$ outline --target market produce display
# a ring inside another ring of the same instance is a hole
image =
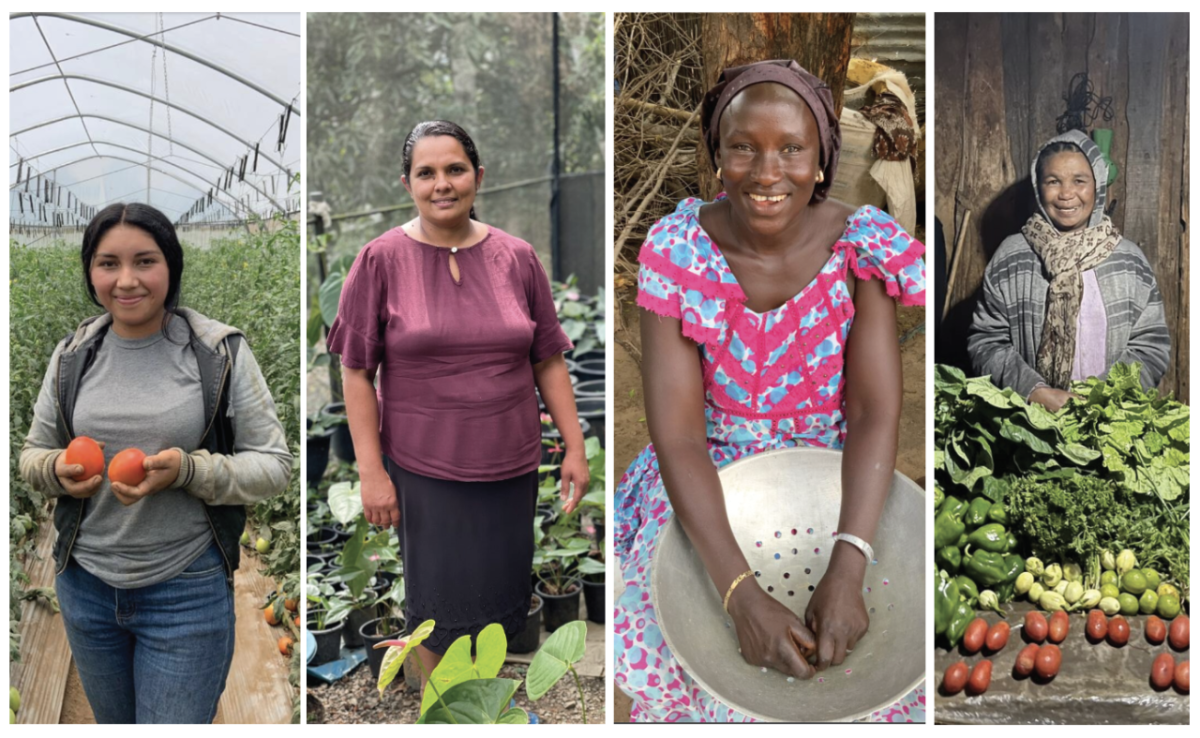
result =
[[[988,377],[970,379],[952,366],[935,367],[935,630],[938,636],[938,666],[946,668],[942,697],[953,696],[968,685],[967,696],[1001,688],[1021,699],[1004,698],[1012,720],[1047,722],[1072,719],[1066,712],[1056,717],[1021,715],[1016,703],[1038,701],[1037,687],[1057,683],[1084,702],[1089,675],[1111,671],[1147,692],[1183,698],[1182,717],[1187,720],[1189,601],[1189,407],[1140,388],[1138,366],[1117,364],[1106,378],[1076,383],[1072,390],[1078,397],[1055,414],[993,385]],[[960,659],[980,652],[997,663],[995,677],[974,678],[980,664]],[[955,720],[982,719],[981,701],[963,696]],[[996,660],[1008,641],[1009,628],[1030,646]],[[1026,610],[1024,624],[1007,624],[1008,615]]]

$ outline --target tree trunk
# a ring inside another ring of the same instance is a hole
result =
[[[701,55],[705,90],[715,85],[724,68],[767,60],[794,59],[804,68],[826,82],[832,90],[836,110],[840,113],[851,48],[854,13],[820,13],[798,14],[776,13],[740,13],[718,14],[702,14]],[[697,149],[703,199],[712,199],[720,190],[704,145]]]

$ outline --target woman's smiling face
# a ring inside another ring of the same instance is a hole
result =
[[[1041,202],[1052,223],[1063,233],[1086,227],[1094,207],[1096,195],[1095,181],[1091,165],[1083,154],[1077,151],[1065,151],[1049,155],[1043,163],[1038,184]]]
[[[445,227],[453,227],[467,220],[483,177],[483,166],[476,173],[461,143],[452,136],[433,135],[420,138],[414,145],[412,151],[412,166],[404,184],[413,198],[421,218],[433,224]]]
[[[170,281],[169,269],[162,251],[149,233],[138,228],[126,225],[117,225],[104,234],[97,247],[90,266],[89,276],[99,302],[113,317],[113,330],[122,338],[140,338],[152,335],[161,329]]]
[[[715,159],[722,170],[722,179],[732,207],[741,220],[754,231],[766,235],[775,234],[786,228],[811,200],[820,170],[820,132],[813,113],[800,96],[785,86],[773,83],[751,85],[733,98],[720,119],[720,145]]]

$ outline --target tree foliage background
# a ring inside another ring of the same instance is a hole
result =
[[[464,126],[476,141],[486,172],[484,192],[477,205],[480,218],[534,244],[549,269],[550,187],[548,181],[486,195],[487,189],[550,176],[553,158],[553,82],[552,13],[404,13],[382,14],[309,13],[307,49],[308,192],[320,191],[335,215],[410,203],[400,182],[403,139],[418,121],[447,118]],[[596,13],[561,13],[560,22],[560,142],[564,173],[601,170],[604,162],[604,15]],[[411,208],[337,223],[330,255],[352,254],[377,235],[414,217]]]

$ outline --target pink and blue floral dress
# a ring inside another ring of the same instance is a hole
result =
[[[851,271],[859,280],[882,279],[889,294],[905,305],[924,305],[924,246],[906,233],[889,215],[871,205],[860,208],[851,216],[829,259],[811,283],[779,308],[760,314],[746,308],[746,297],[719,249],[699,225],[699,208],[706,203],[693,198],[682,201],[675,212],[655,223],[641,249],[638,305],[655,314],[680,319],[683,335],[699,343],[704,382],[708,448],[716,467],[759,452],[802,445],[841,449],[845,437],[843,355],[855,310],[846,281]],[[615,684],[633,698],[632,720],[653,722],[700,721],[738,722],[750,720],[706,692],[680,668],[661,635],[650,591],[650,572],[660,533],[674,515],[660,475],[655,449],[651,444],[629,466],[615,491],[615,549],[620,560],[625,589],[615,605]],[[871,721],[924,722],[925,691],[922,686],[888,709],[871,715]]]

